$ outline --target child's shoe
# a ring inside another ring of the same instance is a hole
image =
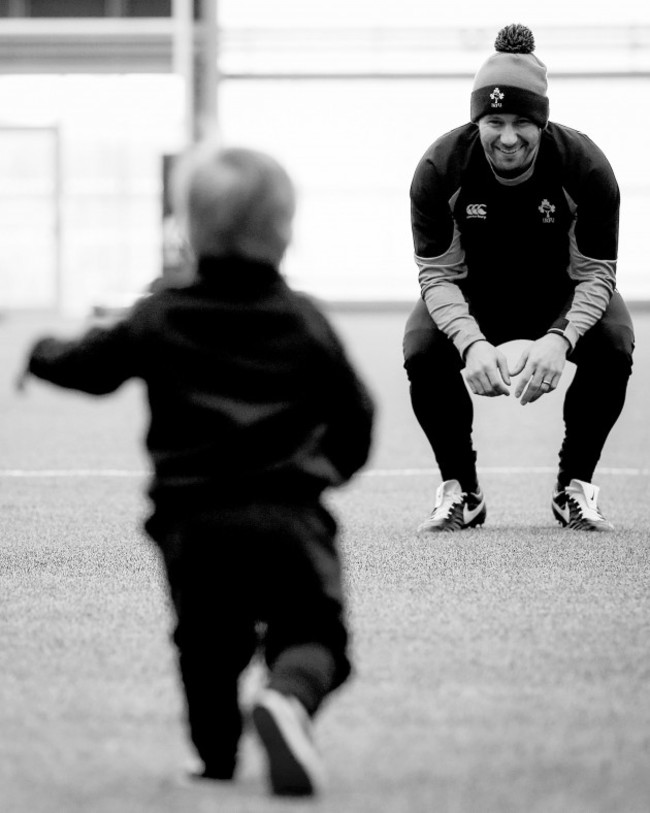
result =
[[[253,723],[267,754],[271,785],[274,793],[278,795],[295,796],[306,796],[316,794],[322,783],[323,771],[320,759],[312,741],[310,718],[302,704],[293,696],[284,695],[272,689],[266,689],[258,695],[252,710]]]

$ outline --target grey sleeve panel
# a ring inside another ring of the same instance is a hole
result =
[[[570,343],[574,346],[580,337],[601,318],[609,303],[615,288],[617,259],[596,259],[585,256],[579,250],[575,236],[575,221],[569,233],[570,247],[570,264],[568,270],[569,277],[577,283],[575,289],[572,302],[566,316],[569,324],[565,332]]]
[[[419,280],[422,297],[435,324],[441,330],[452,340],[461,355],[472,343],[485,338],[476,321],[470,314],[467,302],[457,283],[468,276],[464,250],[461,245],[458,229],[454,225],[454,232],[450,246],[444,254],[429,258],[414,256],[419,270]]]
[[[579,214],[577,205],[565,188],[565,197],[574,218],[568,235],[570,260],[567,272],[576,285],[571,303],[565,316],[566,324],[562,331],[556,329],[552,332],[561,332],[573,348],[581,336],[601,318],[609,303],[615,289],[617,262],[616,258],[595,258],[587,256],[580,250],[576,233]],[[600,228],[605,228],[607,224],[600,224]]]

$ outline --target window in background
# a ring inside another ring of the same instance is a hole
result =
[[[67,18],[126,17],[137,18],[170,17],[172,13],[172,0],[0,0],[0,17],[33,18]],[[200,0],[195,0],[195,12]]]
[[[171,0],[130,0],[125,5],[123,16],[132,17],[170,17],[172,12]]]
[[[102,17],[105,13],[105,0],[83,0],[83,2],[79,2],[75,0],[29,0],[25,5],[27,14],[32,17],[39,18],[47,17],[51,18],[70,17]]]

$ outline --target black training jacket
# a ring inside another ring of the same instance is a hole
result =
[[[130,378],[141,378],[146,384],[151,416],[146,442],[155,470],[150,494],[159,506],[174,507],[200,498],[213,503],[263,499],[293,502],[318,496],[324,488],[345,482],[368,460],[374,407],[370,396],[353,369],[328,321],[308,298],[291,290],[274,267],[240,258],[202,258],[198,264],[197,281],[187,287],[162,290],[138,302],[126,317],[110,327],[94,328],[77,340],[42,339],[34,346],[29,361],[28,372],[58,385],[95,394],[111,393]]]
[[[541,134],[539,151],[533,166],[519,177],[508,181],[495,175],[483,150],[477,125],[467,124],[446,134],[431,145],[419,163],[410,189],[413,238],[422,296],[436,325],[452,340],[462,355],[474,341],[501,334],[500,325],[514,325],[523,338],[537,338],[549,330],[563,334],[572,347],[603,316],[614,290],[616,280],[620,195],[613,171],[603,152],[583,133],[551,121]]]

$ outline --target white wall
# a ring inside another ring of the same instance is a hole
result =
[[[417,161],[434,137],[468,119],[470,77],[437,79],[382,78],[366,79],[225,79],[220,86],[219,109],[222,134],[226,142],[247,144],[270,151],[284,162],[296,180],[300,195],[295,242],[284,267],[294,284],[327,298],[411,300],[418,295],[410,234],[408,188]],[[60,136],[60,302],[66,311],[83,313],[95,304],[116,302],[140,292],[161,270],[161,155],[178,149],[182,141],[183,86],[175,76],[0,76],[0,126],[56,126]],[[549,54],[551,117],[588,133],[609,156],[623,191],[618,287],[628,299],[650,299],[650,275],[646,273],[645,220],[650,207],[650,154],[647,149],[650,78],[554,78]],[[398,19],[401,25],[457,24],[459,19],[497,27],[510,20],[510,5],[500,2],[487,13],[485,4],[462,2],[444,10],[429,2],[372,0],[303,3],[296,0],[222,0],[220,7],[224,26],[389,26]],[[42,304],[51,297],[51,283],[34,283],[54,248],[41,229],[54,228],[55,218],[34,209],[33,231],[10,224],[29,220],[4,196],[5,230],[11,229],[11,238],[0,242],[0,308]],[[553,3],[517,5],[517,19],[558,23],[565,8],[567,22],[584,15],[584,5]],[[589,6],[589,23],[615,18],[617,24],[650,16],[650,5],[624,0],[615,6],[596,3]],[[21,176],[21,162],[0,161],[0,180],[5,191],[28,182],[33,166]],[[466,57],[478,66],[487,54],[473,52]],[[25,155],[34,149],[25,141]]]
[[[586,24],[641,23],[650,21],[650,7],[641,0],[618,0],[615,4],[608,0],[591,0],[588,4],[579,0],[517,0],[517,4],[509,0],[457,0],[453,3],[437,3],[430,0],[308,0],[272,0],[219,0],[219,13],[223,26],[329,27],[376,26],[381,27],[410,26],[481,25],[494,26],[495,30],[511,22],[521,22],[530,26],[553,25],[565,26]]]
[[[294,248],[287,257],[286,272],[295,283],[323,296],[376,299],[417,297],[416,271],[412,260],[408,189],[416,163],[429,144],[441,133],[468,120],[471,79],[377,80],[245,80],[224,82],[221,100],[223,135],[228,142],[246,143],[272,151],[286,164],[296,179],[301,193]],[[644,148],[650,123],[647,106],[640,100],[650,98],[650,78],[558,79],[550,82],[551,118],[587,133],[606,152],[618,177],[622,192],[619,268],[619,289],[630,299],[650,299],[650,276],[647,272],[646,215],[650,208],[650,153]]]
[[[161,266],[161,154],[176,151],[182,142],[182,85],[177,77],[169,75],[155,76],[102,75],[98,76],[0,76],[0,136],[14,133],[13,127],[51,127],[57,131],[60,146],[58,159],[41,136],[38,151],[27,128],[19,142],[13,136],[11,159],[0,162],[0,182],[4,189],[3,210],[22,211],[20,231],[5,216],[4,229],[12,228],[11,236],[0,241],[0,308],[52,306],[55,302],[67,313],[86,313],[96,302],[112,302],[132,297],[159,275]],[[20,192],[33,175],[35,161],[45,189],[38,199],[27,200]],[[61,184],[51,202],[48,216],[42,214],[46,194],[50,194],[56,160]],[[17,190],[13,204],[7,200],[7,190]],[[53,291],[53,275],[58,275],[58,292]],[[43,279],[43,264],[51,277]],[[56,228],[60,245],[54,246]]]

